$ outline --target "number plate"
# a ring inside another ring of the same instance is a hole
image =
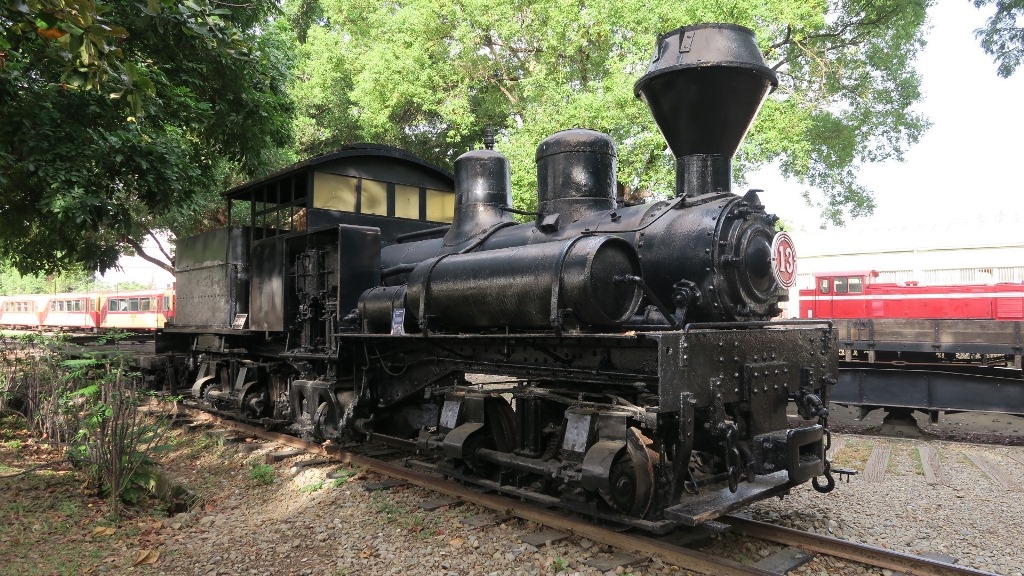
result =
[[[771,266],[774,277],[781,286],[785,288],[791,288],[795,282],[797,270],[797,258],[794,243],[790,236],[784,232],[780,232],[774,236],[771,248]]]

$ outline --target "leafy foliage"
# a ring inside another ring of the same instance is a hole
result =
[[[875,208],[871,192],[857,181],[858,168],[867,163],[902,159],[905,151],[920,138],[929,123],[910,107],[920,99],[920,80],[913,68],[913,60],[924,43],[920,34],[927,6],[925,2],[875,1],[852,0],[830,5],[830,19],[821,26],[776,28],[767,35],[778,39],[766,48],[766,58],[780,73],[780,91],[767,102],[744,150],[743,162],[778,161],[783,174],[809,184],[825,194],[814,199],[822,211],[823,220],[839,226],[846,218],[867,215]]]
[[[66,359],[60,351],[65,343],[63,336],[27,335],[0,337],[0,412],[13,411],[23,417],[29,428],[36,435],[58,443],[68,443],[78,431],[79,418],[76,406],[69,399],[69,395],[86,384],[81,381],[67,377],[63,364]]]
[[[262,485],[269,485],[273,483],[275,475],[273,467],[265,463],[252,462],[249,471],[249,478],[256,483]]]
[[[162,440],[170,425],[170,417],[149,419],[138,410],[143,393],[131,385],[132,378],[123,371],[123,363],[114,366],[89,359],[78,361],[74,369],[91,373],[94,383],[76,391],[75,396],[84,400],[82,425],[71,450],[72,459],[81,467],[90,486],[108,498],[113,515],[119,514],[122,501],[137,502],[155,480],[155,462],[152,458],[153,453],[162,449]]]
[[[268,0],[231,11],[203,0],[151,0],[140,5],[132,0],[85,1],[28,0],[4,3],[0,11],[0,167],[0,248],[21,272],[51,272],[75,265],[106,270],[151,228],[196,225],[195,211],[205,209],[230,182],[265,171],[269,163],[281,161],[277,151],[289,141],[289,108],[283,85],[289,61],[284,44],[273,26],[263,29],[276,4]]]
[[[974,0],[975,7],[983,8],[994,4],[996,12],[986,20],[986,27],[976,31],[976,35],[985,51],[993,57],[998,66],[998,74],[1005,79],[1014,73],[1024,59],[1024,0]]]
[[[529,210],[535,202],[534,150],[541,139],[558,130],[582,126],[610,133],[618,144],[619,179],[631,192],[669,194],[675,166],[645,107],[633,96],[633,85],[646,69],[655,36],[685,23],[711,21],[735,22],[754,29],[770,63],[780,73],[780,88],[765,106],[735,164],[741,178],[744,169],[774,161],[790,176],[826,192],[818,201],[828,221],[837,222],[872,210],[871,193],[856,181],[858,168],[865,163],[899,158],[928,125],[911,107],[919,98],[919,80],[910,63],[922,45],[921,32],[928,0],[866,0],[737,2],[668,2],[588,0],[452,0],[441,4],[430,0],[383,3],[370,0],[293,0],[284,6],[301,44],[292,88],[297,108],[296,133],[302,153],[322,152],[352,140],[379,141],[409,148],[432,161],[446,163],[481,139],[485,126],[499,129],[499,148],[511,158],[516,205]]]
[[[72,86],[97,89],[108,80],[123,54],[116,42],[129,34],[124,28],[113,23],[106,17],[106,7],[84,0],[17,0],[4,3],[0,11],[0,21],[4,24],[5,34],[0,37],[0,51],[3,55],[3,65],[7,68],[7,60],[13,52],[12,67],[47,60],[60,63],[62,81]]]
[[[67,357],[67,341],[63,336],[29,335],[0,339],[0,412],[15,412],[22,416],[36,436],[48,440],[65,451],[67,458],[78,466],[91,489],[108,498],[113,514],[119,514],[122,501],[136,502],[154,482],[155,463],[151,456],[162,449],[161,441],[170,426],[170,418],[147,418],[137,408],[145,395],[134,386],[136,377],[124,370],[124,358],[107,350],[101,356]],[[127,334],[110,334],[108,344],[115,343]]]
[[[47,276],[39,275],[22,275],[10,265],[0,262],[0,295],[57,293],[78,291],[91,289],[95,284],[91,273],[83,270],[67,269],[59,274]]]

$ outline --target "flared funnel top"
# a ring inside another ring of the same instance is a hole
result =
[[[719,155],[732,158],[765,98],[779,84],[776,75],[767,65],[756,43],[753,32],[745,27],[729,24],[699,24],[683,27],[659,36],[656,52],[647,73],[635,84],[634,93],[647,103],[675,158],[694,155]]]

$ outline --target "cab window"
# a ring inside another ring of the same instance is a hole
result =
[[[421,206],[420,189],[417,187],[395,184],[395,209],[394,216],[402,218],[413,219],[421,219]]]
[[[824,294],[830,294],[830,282],[828,278],[824,278],[819,280],[819,293]]]
[[[849,293],[863,293],[863,282],[861,277],[848,277],[848,287]]]
[[[836,294],[844,294],[848,292],[847,282],[847,278],[843,277],[837,277],[834,281],[834,288]]]
[[[360,212],[364,214],[371,214],[384,216],[388,216],[388,202],[387,183],[363,178],[361,183],[360,198]]]

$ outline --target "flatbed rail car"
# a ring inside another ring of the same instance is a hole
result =
[[[814,288],[800,290],[801,318],[831,318],[837,329],[841,359],[839,384],[834,389],[832,402],[860,406],[864,412],[879,408],[926,411],[934,421],[940,412],[981,411],[1024,414],[1024,374],[1021,367],[1024,348],[1024,285],[1017,283],[921,286],[914,282],[900,284],[876,282],[878,271],[818,273],[814,277]]]

